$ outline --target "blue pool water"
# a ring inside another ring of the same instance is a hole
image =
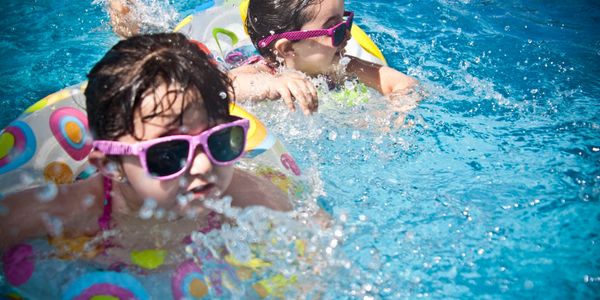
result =
[[[305,170],[310,170],[321,180],[322,194],[318,200],[344,225],[343,253],[352,263],[354,272],[332,278],[325,296],[332,298],[532,298],[597,298],[600,294],[600,85],[600,4],[596,1],[458,1],[442,0],[412,1],[346,1],[347,7],[355,12],[357,21],[380,47],[390,65],[419,79],[428,95],[408,116],[406,126],[397,129],[379,107],[357,107],[341,110],[323,108],[313,119],[279,110],[278,118],[270,117],[265,106],[255,109],[280,136]],[[84,80],[87,71],[117,39],[106,24],[107,17],[101,6],[81,1],[43,0],[29,3],[3,0],[0,15],[0,103],[0,125],[4,127],[29,105],[52,92]],[[173,4],[182,17],[203,1]]]

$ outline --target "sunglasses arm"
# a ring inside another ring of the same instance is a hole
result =
[[[315,30],[299,31],[287,32],[279,34],[275,34],[267,37],[260,41],[259,40],[258,46],[261,48],[267,47],[269,45],[274,41],[283,38],[285,38],[291,41],[296,41],[319,36],[330,35],[333,29],[322,29],[320,30]]]

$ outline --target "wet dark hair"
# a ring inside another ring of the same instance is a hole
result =
[[[245,25],[252,42],[261,55],[272,62],[275,62],[276,57],[272,50],[274,42],[267,47],[263,48],[258,47],[258,42],[264,38],[273,34],[299,30],[307,23],[315,17],[315,13],[305,9],[309,6],[323,2],[321,0],[250,0],[249,3]]]
[[[136,114],[140,112],[142,101],[149,93],[156,93],[160,86],[166,84],[168,93],[163,98],[172,100],[156,99],[151,113],[141,116],[143,122],[172,109],[176,98],[169,94],[176,93],[184,97],[182,107],[175,110],[178,114],[173,123],[182,124],[184,110],[191,102],[200,102],[206,111],[210,122],[230,119],[229,108],[229,92],[233,92],[230,79],[213,64],[204,52],[180,33],[162,33],[135,36],[119,42],[92,68],[88,75],[88,83],[85,92],[89,126],[95,139],[108,140],[115,140],[123,135],[130,134],[137,138],[135,134],[134,122]]]

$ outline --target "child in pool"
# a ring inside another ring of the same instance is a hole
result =
[[[261,74],[265,77],[271,76],[274,83],[262,86],[263,90],[256,90],[257,98],[270,98],[274,92],[279,94],[292,109],[292,97],[298,101],[305,112],[317,110],[316,93],[312,84],[297,74],[292,73],[274,74],[275,67],[282,66],[300,71],[311,77],[325,75],[333,79],[343,69],[340,65],[341,58],[345,56],[344,49],[350,36],[353,13],[345,11],[344,0],[249,0],[248,12],[245,24],[252,42],[263,58],[263,62],[240,67],[231,71],[234,77],[240,74]],[[416,84],[416,80],[392,68],[365,61],[356,57],[346,56],[350,59],[345,69],[346,75],[354,76],[361,82],[387,96],[392,100],[411,91]],[[285,79],[290,76],[295,80]]]
[[[242,207],[261,205],[274,210],[287,211],[292,207],[286,195],[270,182],[234,167],[233,163],[243,154],[248,121],[230,115],[229,108],[231,86],[229,78],[210,62],[206,54],[180,33],[135,36],[119,42],[95,65],[88,75],[89,81],[85,92],[90,131],[94,137],[94,149],[89,155],[89,160],[98,170],[98,175],[67,185],[60,185],[53,201],[40,201],[39,196],[43,188],[30,189],[4,198],[0,203],[9,212],[0,218],[0,241],[2,249],[26,240],[47,235],[58,235],[70,237],[95,236],[103,232],[117,232],[109,241],[110,245],[118,245],[120,249],[179,248],[183,239],[194,230],[204,230],[220,226],[219,217],[203,206],[203,199],[231,195],[233,206]],[[143,219],[140,211],[144,206],[163,211],[166,217]],[[60,220],[58,227],[49,226],[53,220]]]
[[[417,83],[415,79],[389,67],[368,62],[348,55],[349,61],[345,70],[340,64],[340,60],[344,55],[344,49],[350,36],[352,17],[345,13],[343,0],[250,0],[245,24],[252,42],[264,59],[259,63],[248,64],[231,70],[227,75],[231,78],[239,101],[251,100],[253,101],[282,99],[291,110],[296,110],[295,100],[305,114],[310,114],[318,110],[318,94],[314,85],[305,75],[312,76],[325,75],[331,78],[347,75],[354,76],[361,82],[375,89],[392,100],[410,92]],[[130,20],[132,4],[122,0],[108,0],[108,9],[115,32],[122,36],[128,36],[139,32],[139,25]],[[402,101],[403,110],[412,108],[415,104]],[[323,29],[332,29],[332,35],[322,34]],[[298,34],[298,31],[312,31],[313,35]],[[285,69],[275,72],[278,66],[285,66]]]

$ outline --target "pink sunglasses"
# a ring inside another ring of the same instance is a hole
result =
[[[243,155],[249,123],[248,119],[240,119],[235,121],[216,126],[204,131],[198,135],[175,135],[154,139],[133,144],[129,144],[113,141],[98,140],[93,142],[93,147],[107,155],[137,155],[145,171],[153,177],[160,180],[168,180],[180,176],[191,164],[197,146],[202,145],[204,152],[213,164],[221,166],[233,165]]]
[[[309,30],[299,31],[293,31],[276,34],[271,35],[259,41],[257,45],[261,48],[266,47],[276,40],[283,38],[285,38],[291,41],[295,41],[322,36],[329,36],[332,40],[332,46],[335,47],[339,46],[345,39],[347,31],[351,29],[353,20],[354,13],[350,11],[345,11],[344,16],[346,20],[328,29]]]

